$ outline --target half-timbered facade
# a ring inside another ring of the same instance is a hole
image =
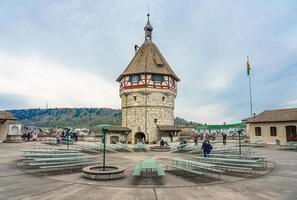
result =
[[[120,85],[119,93],[120,93],[122,109],[122,126],[127,127],[131,130],[128,136],[128,141],[132,143],[143,142],[150,143],[159,141],[160,137],[161,137],[158,126],[170,126],[174,128],[174,113],[175,99],[177,92],[177,82],[180,80],[173,71],[157,47],[152,41],[152,34],[153,28],[150,23],[148,13],[148,20],[146,26],[144,27],[145,33],[145,40],[141,47],[135,46],[135,54],[132,60],[122,74],[117,79]]]

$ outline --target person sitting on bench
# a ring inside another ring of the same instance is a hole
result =
[[[163,139],[161,139],[160,142],[160,146],[163,147],[164,147],[165,143]]]

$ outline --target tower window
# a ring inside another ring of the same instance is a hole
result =
[[[162,101],[165,101],[165,96],[162,96]]]
[[[134,101],[138,100],[137,99],[137,97],[135,96],[133,96]]]
[[[172,87],[176,88],[176,81],[174,80],[172,80]]]
[[[137,75],[130,75],[129,78],[129,82],[134,83],[138,83],[139,82],[141,78],[139,74]]]
[[[152,74],[152,81],[161,83],[162,82],[164,81],[164,76],[162,75],[158,75],[154,74],[153,76]]]

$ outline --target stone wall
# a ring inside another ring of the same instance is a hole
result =
[[[5,141],[7,137],[8,131],[8,127],[9,123],[10,122],[6,121],[2,124],[0,124],[0,141]]]
[[[176,95],[175,93],[169,90],[153,89],[135,89],[126,91],[121,95],[122,105],[122,125],[131,129],[131,132],[128,137],[128,141],[134,143],[135,141],[134,135],[138,132],[144,133],[146,137],[146,142],[150,143],[154,141],[159,141],[160,137],[157,125],[174,125],[174,103]],[[155,118],[158,121],[155,124]]]
[[[265,123],[247,124],[246,126],[246,130],[251,142],[258,141],[263,141],[268,144],[276,144],[276,140],[279,140],[281,144],[285,144],[287,142],[286,133],[286,126],[297,126],[297,122],[292,122],[294,123]],[[277,131],[277,136],[271,136],[270,133],[270,127],[276,127]],[[261,136],[255,136],[255,127],[261,127]]]

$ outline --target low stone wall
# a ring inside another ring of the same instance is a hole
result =
[[[149,150],[156,152],[166,152],[171,151],[171,147],[169,146],[154,146],[149,148],[151,149]]]
[[[125,168],[121,168],[113,166],[105,166],[105,171],[103,171],[103,166],[101,165],[97,165],[93,166],[90,166],[83,168],[83,176],[90,179],[99,180],[108,180],[117,179],[121,178],[125,176],[124,171],[125,173]]]

